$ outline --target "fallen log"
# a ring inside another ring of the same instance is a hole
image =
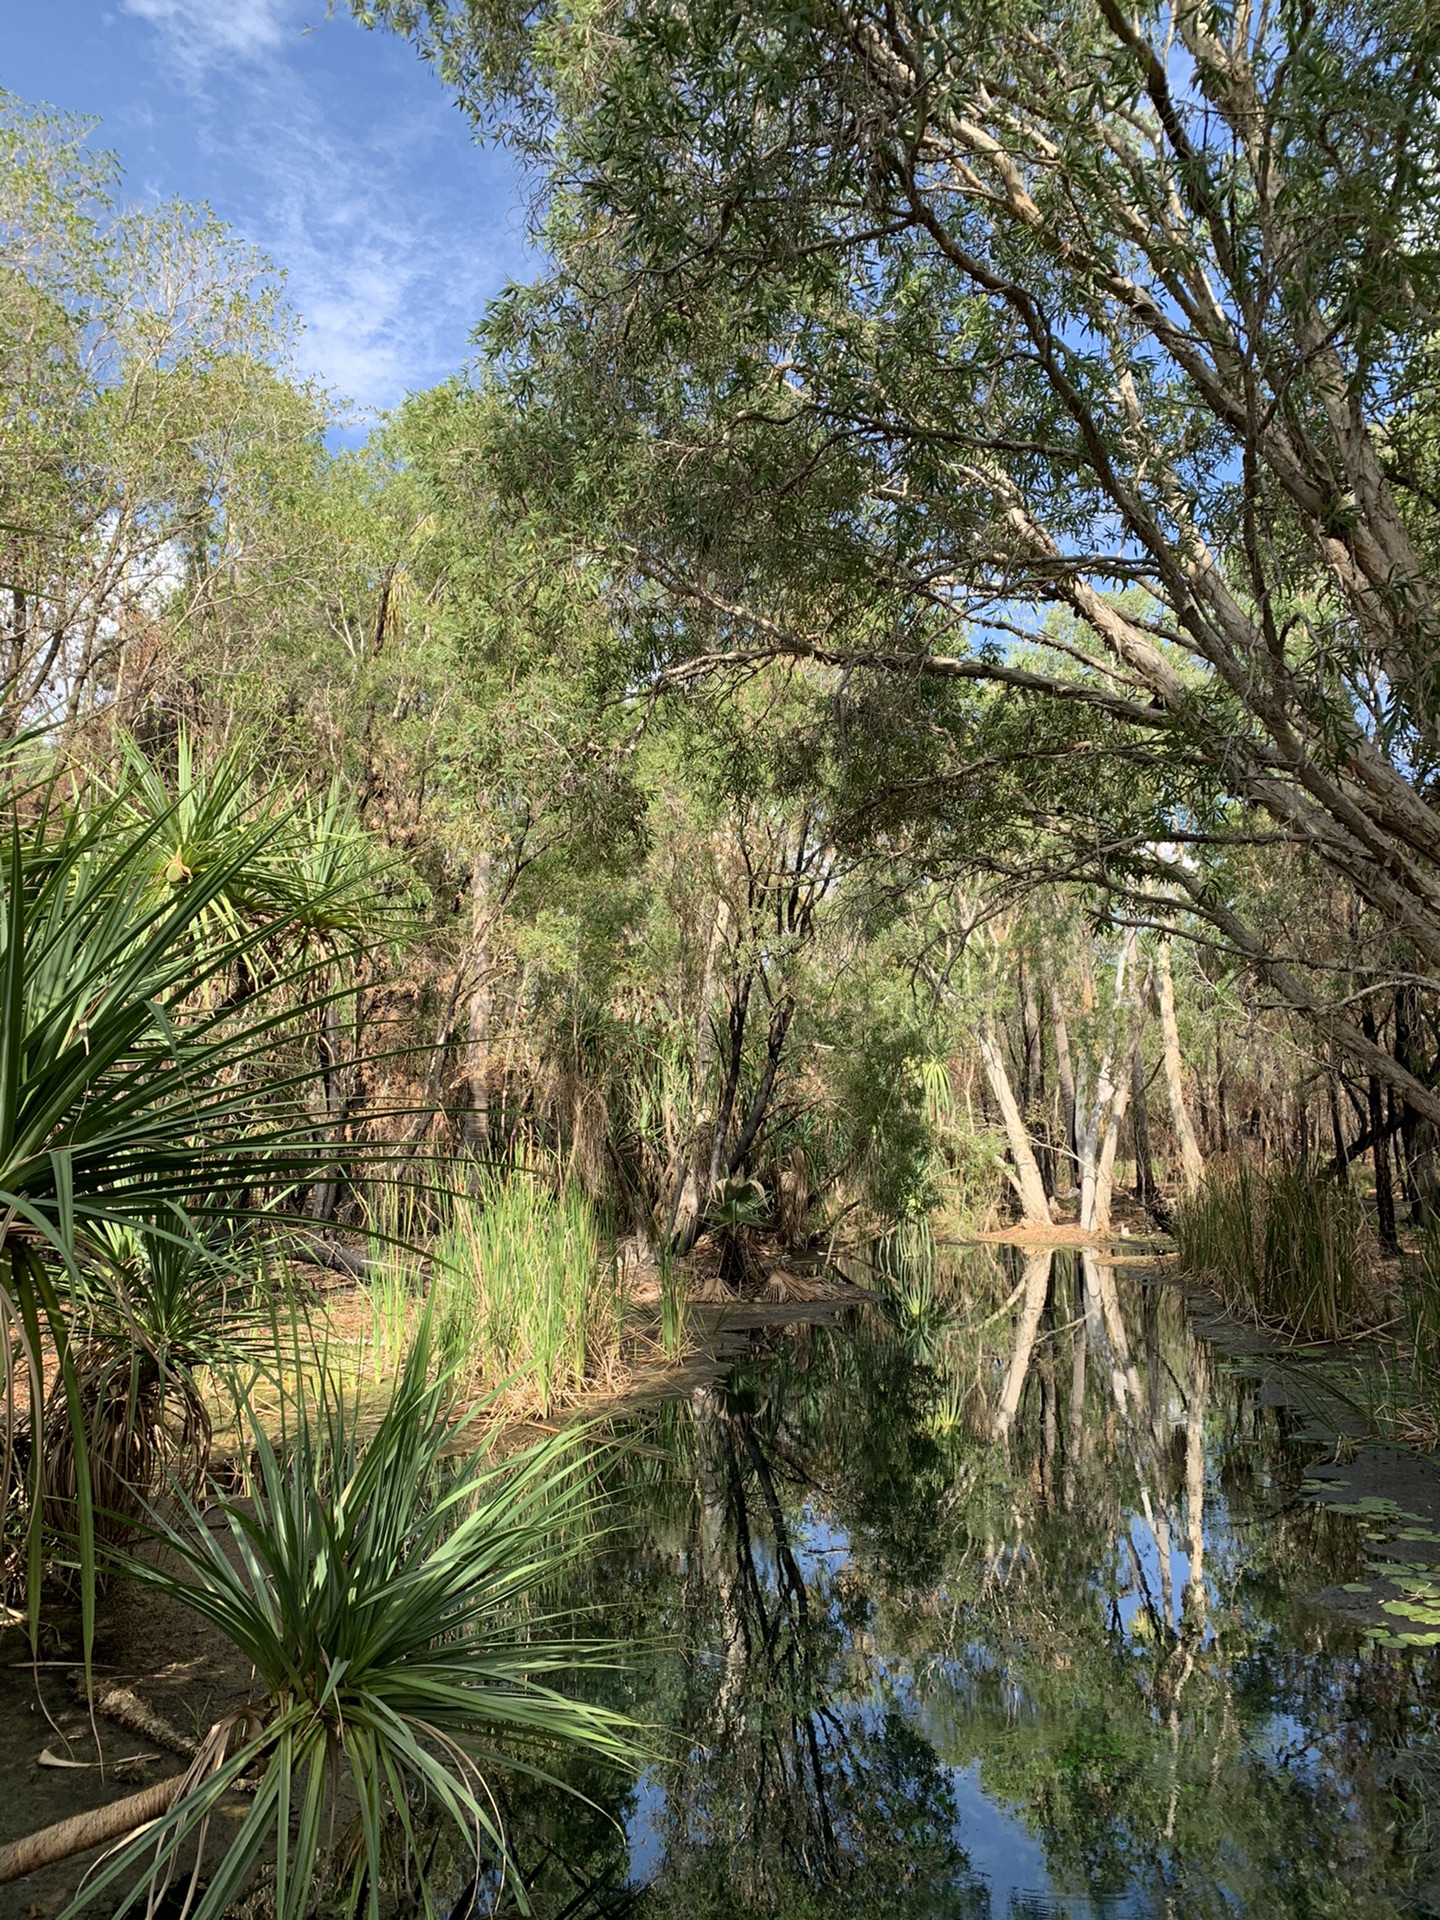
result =
[[[124,1837],[164,1815],[172,1808],[189,1776],[185,1771],[108,1805],[65,1819],[0,1848],[0,1886],[63,1860]]]
[[[87,1694],[83,1677],[77,1673],[72,1680],[73,1690],[81,1700],[93,1707],[94,1712],[113,1721],[129,1732],[189,1758],[195,1757],[200,1749],[199,1741],[184,1733],[151,1709],[126,1686],[100,1686],[91,1697]]]

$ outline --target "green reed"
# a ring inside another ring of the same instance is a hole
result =
[[[435,1346],[438,1360],[462,1374],[492,1380],[523,1376],[546,1414],[555,1399],[579,1387],[584,1378],[593,1335],[606,1335],[613,1286],[607,1287],[602,1272],[600,1227],[592,1204],[581,1191],[524,1169],[479,1171],[473,1193],[458,1200],[452,1223],[434,1253]]]
[[[370,1261],[363,1284],[371,1312],[371,1363],[375,1382],[397,1375],[405,1356],[413,1311],[420,1297],[413,1259],[402,1249],[372,1238],[369,1248]]]
[[[1376,1322],[1382,1304],[1363,1204],[1355,1194],[1302,1164],[1275,1163],[1262,1167],[1244,1161],[1212,1174],[1199,1193],[1176,1208],[1175,1237],[1183,1266],[1206,1279],[1231,1308],[1309,1339],[1333,1342]]]

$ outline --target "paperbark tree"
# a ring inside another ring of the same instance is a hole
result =
[[[993,1437],[1002,1442],[1007,1436],[1017,1416],[1050,1286],[1053,1257],[1053,1250],[1045,1249],[1029,1256],[1023,1278],[1023,1295],[1011,1355],[992,1426]]]
[[[982,1022],[976,1031],[976,1041],[990,1086],[1000,1112],[1013,1165],[1012,1183],[1021,1205],[1026,1225],[1049,1225],[1051,1219],[1047,1195],[1025,1122],[1013,1090],[1001,1048],[991,1030]]]
[[[1238,835],[1323,861],[1394,931],[1428,990],[1440,971],[1440,814],[1432,803],[1440,626],[1435,508],[1435,155],[1416,135],[1440,80],[1440,21],[1426,5],[1087,5],[1060,11],[1022,0],[985,7],[687,0],[665,12],[620,0],[581,27],[555,7],[478,9],[453,0],[385,0],[363,11],[414,32],[477,114],[499,119],[551,174],[547,239],[559,264],[550,283],[509,297],[489,331],[519,411],[507,444],[515,494],[568,530],[630,593],[644,668],[672,686],[789,655],[838,669],[1000,688],[1071,715],[1073,740],[1155,773],[1171,795],[1167,835],[1110,797],[1103,818],[1070,795],[1068,857],[1114,884],[1175,890],[1260,971],[1268,987],[1432,1121],[1440,1098],[1323,998],[1238,915],[1208,852]]]
[[[1183,1192],[1188,1196],[1197,1192],[1204,1176],[1204,1161],[1189,1113],[1184,1091],[1183,1066],[1175,1004],[1174,983],[1168,942],[1163,939],[1156,944],[1154,986],[1162,1040],[1162,1063],[1173,1128],[1180,1153]]]

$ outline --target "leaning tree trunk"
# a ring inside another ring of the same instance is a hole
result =
[[[977,1043],[990,1085],[999,1106],[1014,1167],[1012,1182],[1020,1199],[1026,1225],[1050,1224],[1049,1205],[1041,1175],[999,1045],[987,1026],[982,1023],[976,1031]]]
[[[120,1840],[169,1812],[190,1775],[183,1772],[118,1801],[59,1821],[0,1849],[0,1884],[6,1884],[99,1846]]]
[[[1025,1269],[1023,1301],[1010,1361],[993,1424],[993,1438],[1002,1441],[1007,1437],[1018,1412],[1038,1331],[1048,1296],[1053,1256],[1049,1248],[1031,1256]]]

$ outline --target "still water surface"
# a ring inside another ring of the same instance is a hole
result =
[[[1358,1916],[1424,1913],[1440,1869],[1440,1668],[1429,1650],[1380,1646],[1305,1596],[1364,1576],[1366,1550],[1354,1516],[1324,1509],[1301,1491],[1306,1466],[1326,1452],[1249,1362],[1226,1358],[1194,1333],[1175,1285],[1064,1253],[1002,1271],[986,1256],[945,1277],[927,1260],[893,1259],[882,1299],[827,1324],[765,1335],[729,1376],[631,1423],[610,1486],[613,1526],[573,1596],[598,1629],[629,1643],[631,1671],[612,1695],[657,1728],[662,1758],[632,1787],[582,1780],[614,1820],[555,1803],[548,1837],[570,1866],[537,1874],[540,1911],[565,1911],[572,1870],[609,1891],[576,1896],[573,1911],[698,1920],[755,1914],[798,1920],[1039,1916]]]

